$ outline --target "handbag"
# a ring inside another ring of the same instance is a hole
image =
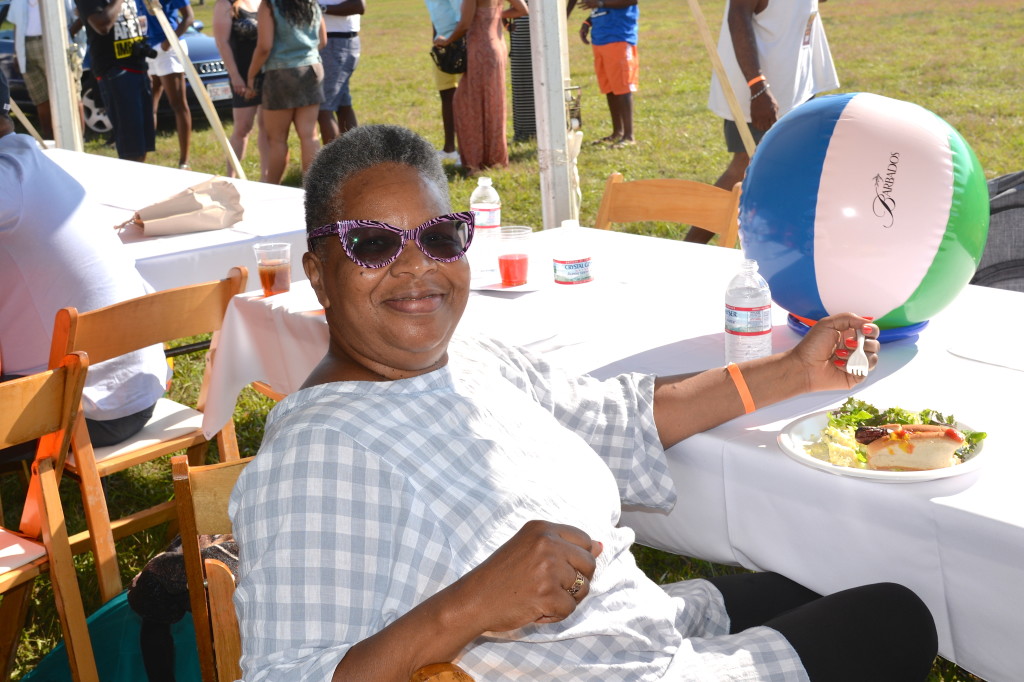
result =
[[[431,56],[439,69],[444,72],[450,74],[458,74],[465,73],[467,61],[467,46],[466,37],[464,36],[444,47],[433,46],[431,52]]]

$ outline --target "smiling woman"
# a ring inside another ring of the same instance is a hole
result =
[[[470,268],[463,256],[471,241],[472,219],[465,214],[448,215],[447,183],[440,184],[412,165],[384,163],[350,174],[338,195],[348,220],[328,227],[346,229],[337,240],[320,228],[310,232],[311,249],[304,257],[303,265],[311,283],[327,313],[330,335],[329,353],[306,382],[305,387],[330,381],[400,379],[432,371],[447,361],[447,346],[468,301]],[[380,251],[383,236],[399,237],[372,266],[365,260]],[[402,228],[361,226],[362,219],[372,216]],[[375,231],[376,242],[370,246],[352,231]],[[424,246],[424,238],[433,239],[443,236],[441,252],[434,246]],[[331,164],[331,147],[318,159],[317,164]],[[394,232],[407,229],[405,238]]]
[[[329,335],[328,351],[300,390],[283,399],[269,416],[262,445],[233,490],[230,511],[241,558],[236,598],[243,645],[241,664],[246,680],[347,679],[403,680],[427,663],[455,660],[477,679],[705,679],[922,680],[936,652],[935,629],[926,606],[910,590],[895,584],[866,585],[822,597],[776,573],[744,574],[657,586],[639,570],[629,550],[635,534],[618,523],[623,504],[667,510],[676,499],[663,448],[753,409],[737,397],[740,384],[763,406],[811,390],[847,389],[864,379],[843,372],[838,344],[861,330],[870,364],[877,362],[877,326],[850,313],[823,319],[789,352],[693,375],[624,374],[607,380],[567,375],[529,352],[471,334],[454,335],[470,294],[471,217],[452,213],[440,161],[429,142],[402,127],[372,124],[350,130],[324,148],[306,175],[307,252],[302,263],[324,309]],[[833,653],[835,641],[848,641],[881,621],[908,637],[876,645],[853,662]],[[301,586],[288,567],[302,564]]]

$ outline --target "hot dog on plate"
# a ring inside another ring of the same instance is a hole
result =
[[[961,460],[956,451],[964,445],[964,434],[951,426],[934,424],[885,424],[877,427],[863,427],[857,430],[857,440],[864,444],[868,468],[878,470],[928,470],[956,466]]]

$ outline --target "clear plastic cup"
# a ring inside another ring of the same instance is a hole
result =
[[[500,231],[500,238],[498,242],[498,264],[502,286],[507,287],[520,286],[527,283],[532,228],[525,226],[501,226]]]
[[[291,276],[290,243],[261,243],[254,246],[259,275],[264,294],[268,296],[289,291]]]

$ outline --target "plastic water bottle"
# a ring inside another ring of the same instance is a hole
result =
[[[766,356],[772,354],[772,344],[771,295],[767,282],[758,272],[758,266],[755,260],[748,259],[743,261],[740,270],[730,281],[725,294],[725,359],[727,363],[744,361]]]
[[[501,215],[501,203],[498,193],[493,187],[491,178],[483,176],[478,178],[478,183],[470,197],[470,210],[474,214],[475,230],[470,256],[474,277],[483,274],[498,274],[497,258],[497,241],[500,237]]]
[[[584,228],[580,227],[578,220],[572,219],[567,219],[562,221],[555,240],[553,257],[552,261],[554,281],[559,284],[568,285],[582,284],[593,281],[592,260],[589,250],[584,247]]]

